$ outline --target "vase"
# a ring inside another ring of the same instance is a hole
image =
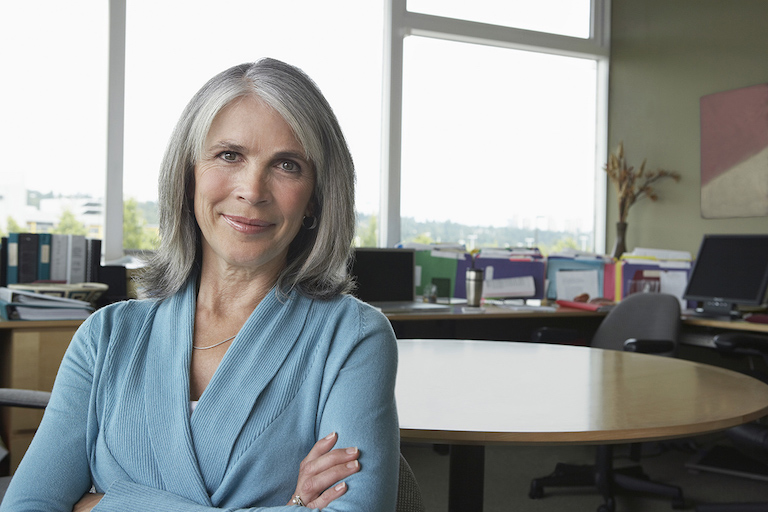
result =
[[[627,222],[616,222],[616,236],[615,241],[612,252],[612,256],[617,259],[621,257],[621,255],[627,251],[626,244],[626,238]]]

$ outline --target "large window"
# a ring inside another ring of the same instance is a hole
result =
[[[607,56],[606,31],[598,14],[608,15],[601,2],[567,0],[490,2],[393,0],[387,46],[390,53],[389,88],[388,177],[384,182],[382,244],[405,243],[464,243],[468,247],[539,246],[545,253],[570,248],[591,251],[603,248],[604,179],[598,155],[604,154],[605,102]]]
[[[357,166],[358,245],[392,245],[407,240],[457,242],[481,245],[554,244],[554,240],[566,240],[582,249],[604,248],[604,181],[600,166],[605,155],[607,30],[607,0],[485,0],[474,2],[439,0],[288,0],[280,2],[189,0],[31,0],[24,2],[0,2],[0,62],[5,78],[0,84],[0,233],[15,229],[38,231],[54,230],[67,210],[82,220],[89,236],[103,237],[113,259],[121,254],[121,248],[147,248],[156,230],[156,179],[164,147],[183,106],[208,77],[229,66],[269,55],[299,66],[315,79],[338,114]]]

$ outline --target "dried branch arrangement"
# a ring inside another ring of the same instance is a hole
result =
[[[657,201],[658,197],[654,190],[652,185],[662,180],[670,178],[677,182],[681,179],[680,173],[659,169],[655,171],[645,171],[646,160],[644,159],[638,171],[627,164],[624,154],[623,142],[621,142],[615,153],[611,153],[607,163],[604,168],[609,178],[616,188],[619,206],[619,222],[626,222],[630,207],[641,198],[646,197],[652,201]]]

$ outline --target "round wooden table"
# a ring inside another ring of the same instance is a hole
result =
[[[399,340],[399,365],[396,392],[402,440],[452,445],[450,498],[451,510],[482,510],[483,446],[490,444],[607,444],[676,438],[719,431],[768,415],[768,385],[750,377],[725,369],[674,358],[573,346],[530,343],[454,340]],[[458,456],[462,458],[462,475],[453,476]]]

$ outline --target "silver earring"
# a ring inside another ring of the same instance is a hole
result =
[[[308,230],[312,230],[316,228],[318,223],[318,218],[315,216],[307,217],[309,216],[304,216],[302,222],[303,227]],[[307,225],[307,220],[308,220],[311,219],[311,225]]]

